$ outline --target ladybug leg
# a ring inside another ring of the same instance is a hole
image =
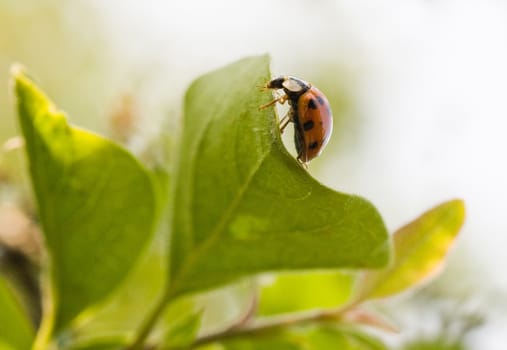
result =
[[[289,123],[290,121],[291,123],[291,117],[290,119],[289,115],[285,115],[280,121],[280,132],[283,133],[285,128],[286,128]]]
[[[292,108],[288,111],[288,112],[280,121],[280,132],[283,133],[285,128],[286,128],[289,123],[294,121],[294,116],[293,118],[294,112]]]
[[[287,95],[283,95],[279,97],[266,104],[260,106],[259,109],[261,110],[266,108],[277,103],[277,102],[282,104],[286,102],[288,100],[288,96]]]
[[[283,133],[284,131],[284,130],[290,122],[294,122],[294,112],[293,108],[290,108],[286,115],[280,120],[280,132]]]
[[[308,164],[309,163],[305,162],[300,158],[302,156],[298,156],[297,159],[298,161],[306,171],[307,170],[309,169]]]

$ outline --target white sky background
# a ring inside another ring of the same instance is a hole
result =
[[[361,140],[347,154],[334,157],[328,154],[315,175],[331,187],[365,196],[378,207],[390,229],[395,229],[441,201],[457,197],[466,199],[468,218],[457,249],[467,253],[470,265],[478,264],[478,270],[463,279],[484,285],[484,290],[507,294],[507,226],[505,201],[507,193],[507,1],[469,1],[424,0],[360,1],[349,0],[333,1],[154,1],[96,1],[112,36],[111,43],[124,56],[120,65],[152,65],[157,80],[152,99],[163,99],[168,90],[175,94],[169,98],[179,101],[186,86],[198,75],[247,55],[269,52],[273,60],[273,72],[280,74],[290,73],[308,79],[304,74],[313,74],[312,65],[333,59],[354,73],[357,79],[353,86],[357,111],[362,117]],[[505,349],[507,321],[501,318],[483,330],[475,345],[480,349]]]

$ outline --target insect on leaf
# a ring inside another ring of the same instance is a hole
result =
[[[175,202],[171,248],[171,292],[172,296],[214,287],[242,277],[266,271],[354,267],[380,267],[386,264],[389,252],[388,237],[383,221],[374,206],[363,198],[334,191],[317,182],[286,150],[281,141],[276,117],[273,109],[258,110],[272,99],[271,92],[259,90],[270,78],[268,56],[259,56],[244,59],[205,75],[195,81],[188,90],[185,98],[182,142],[175,189]]]

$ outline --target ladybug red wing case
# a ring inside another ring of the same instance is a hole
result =
[[[297,159],[302,163],[306,165],[312,159],[320,155],[322,151],[327,144],[331,135],[333,127],[333,119],[332,114],[328,100],[322,92],[304,80],[289,76],[280,76],[267,83],[266,87],[272,89],[282,89],[286,94],[261,107],[264,108],[278,102],[283,103],[288,99],[291,109],[288,114],[289,121],[294,123],[295,131],[295,140],[296,150],[298,154]]]

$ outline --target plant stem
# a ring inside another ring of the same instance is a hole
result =
[[[167,286],[164,290],[164,292],[159,301],[145,320],[137,333],[133,343],[126,349],[131,350],[140,350],[144,348],[145,341],[148,336],[165,309],[170,299],[170,290]]]
[[[267,319],[253,323],[244,323],[244,318],[238,323],[222,331],[204,336],[197,339],[189,346],[182,348],[170,348],[173,350],[186,350],[191,349],[214,342],[247,335],[258,335],[264,333],[276,331],[292,325],[303,325],[309,323],[314,323],[330,321],[335,321],[346,318],[347,313],[354,310],[357,305],[361,303],[362,299],[354,299],[347,304],[337,308],[277,317],[271,317]],[[143,350],[146,339],[160,317],[165,308],[173,296],[171,289],[167,287],[156,306],[142,325],[133,342],[126,350]]]
[[[54,329],[55,323],[56,311],[54,307],[54,303],[55,297],[54,292],[51,288],[49,283],[49,279],[44,279],[47,281],[41,284],[42,306],[43,314],[40,326],[34,341],[32,345],[32,350],[46,350],[49,348]]]
[[[43,319],[41,325],[34,342],[32,346],[32,350],[46,350],[50,341],[52,330],[52,320],[46,321],[47,317],[46,319]]]
[[[256,323],[243,325],[238,327],[232,327],[217,333],[212,334],[199,338],[192,344],[190,348],[193,348],[218,341],[246,335],[257,335],[268,332],[275,331],[282,329],[288,326],[296,324],[301,325],[309,323],[322,322],[333,320],[335,321],[344,317],[346,313],[357,307],[357,303],[352,303],[342,307],[333,309],[307,313],[303,313],[294,315],[279,317],[275,317]]]

